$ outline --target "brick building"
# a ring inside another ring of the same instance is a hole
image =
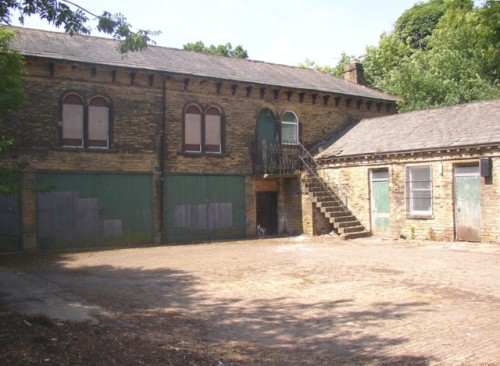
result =
[[[348,207],[364,226],[377,235],[431,240],[500,242],[500,107],[500,100],[487,101],[431,110],[425,110],[357,121],[348,126],[324,145],[317,157],[323,174],[341,189],[342,199],[348,201]]]
[[[2,156],[2,166],[22,165],[22,169],[10,177],[21,182],[21,194],[0,198],[0,242],[3,250],[181,242],[239,238],[256,235],[258,225],[267,234],[286,234],[313,233],[334,228],[345,237],[366,231],[344,206],[335,218],[326,223],[315,203],[315,196],[302,194],[306,182],[304,168],[312,163],[308,150],[355,120],[396,114],[396,98],[352,82],[361,79],[359,64],[346,71],[346,80],[312,70],[254,61],[215,56],[181,50],[152,46],[143,52],[120,55],[116,49],[116,40],[17,28],[18,34],[13,45],[26,59],[27,73],[24,78],[27,101],[25,107],[3,120],[8,135],[17,140],[17,147]]]

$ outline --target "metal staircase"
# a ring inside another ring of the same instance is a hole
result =
[[[301,180],[303,190],[320,210],[327,220],[332,224],[334,228],[343,239],[349,239],[370,236],[371,234],[352,213],[348,208],[346,199],[343,201],[340,197],[342,193],[338,186],[330,179],[325,175],[320,175],[319,164],[304,146],[300,144],[301,148],[301,152],[299,156],[304,168]]]

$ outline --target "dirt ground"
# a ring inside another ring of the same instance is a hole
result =
[[[0,316],[0,360],[6,365],[218,365],[470,365],[500,365],[500,246],[489,244],[388,241],[373,238],[341,241],[328,236],[279,238],[220,243],[113,250],[5,255],[0,256],[0,265],[47,282],[70,295],[73,306],[82,306],[75,298],[95,307],[93,314],[99,324],[59,321],[56,316],[16,314],[4,306]]]

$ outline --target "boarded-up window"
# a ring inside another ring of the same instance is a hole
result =
[[[89,113],[88,130],[89,136],[88,147],[94,147],[107,148],[109,144],[109,107],[107,101],[102,98],[98,97],[92,99],[89,106]]]
[[[282,115],[281,124],[281,138],[283,144],[298,144],[298,120],[295,114],[291,112],[286,112]]]
[[[205,151],[210,152],[214,152],[221,153],[221,115],[218,109],[212,107],[207,110],[205,118]]]
[[[76,95],[71,94],[65,97],[63,101],[62,112],[62,142],[63,146],[79,147],[83,147],[84,131],[84,108],[82,99]]]
[[[186,109],[185,118],[185,139],[184,143],[185,151],[192,152],[201,152],[201,114],[200,109],[195,106],[191,106]]]

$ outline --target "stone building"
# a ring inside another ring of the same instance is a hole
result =
[[[356,121],[352,123],[326,143],[317,157],[322,173],[338,187],[343,200],[348,201],[349,208],[365,227],[375,234],[396,238],[413,238],[430,240],[500,242],[500,100],[492,100],[438,109],[419,111]]]
[[[317,205],[315,195],[302,193],[315,169],[309,150],[353,121],[396,113],[396,98],[347,80],[361,80],[359,65],[347,70],[345,80],[313,70],[153,46],[140,53],[118,54],[116,40],[18,28],[14,46],[26,59],[27,73],[24,77],[26,105],[3,121],[7,135],[16,140],[17,146],[2,156],[2,166],[22,166],[8,178],[20,182],[21,194],[0,198],[0,243],[2,250],[170,243],[241,238],[261,234],[311,234],[332,229],[344,236],[365,234],[367,229],[340,203],[334,204],[335,215],[326,222],[324,213]]]

